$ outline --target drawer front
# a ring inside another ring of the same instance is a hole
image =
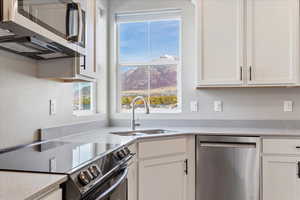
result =
[[[263,142],[263,153],[276,154],[293,154],[300,155],[300,139],[264,139]]]
[[[57,189],[59,190],[56,190],[48,194],[40,199],[41,200],[62,200],[62,189]]]
[[[182,154],[186,153],[186,139],[184,138],[178,138],[176,139],[171,139],[155,141],[144,141],[139,143],[139,158],[143,158],[156,157],[170,155]]]

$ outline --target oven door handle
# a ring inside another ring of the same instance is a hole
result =
[[[128,173],[128,168],[126,168],[122,174],[122,175],[116,183],[114,184],[108,189],[104,192],[98,197],[94,200],[101,200],[110,194],[117,188],[118,188],[127,177]]]

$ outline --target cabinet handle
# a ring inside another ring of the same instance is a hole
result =
[[[298,167],[298,175],[297,173],[299,179],[300,177],[300,162],[297,163]]]
[[[251,82],[252,80],[252,66],[250,66],[249,69],[249,78]]]
[[[243,78],[243,68],[244,67],[240,66],[240,79],[242,82]]]
[[[184,171],[187,176],[188,174],[188,159],[187,159],[184,161],[185,165],[185,170]]]

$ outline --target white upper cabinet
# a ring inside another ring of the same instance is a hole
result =
[[[198,6],[198,22],[197,22],[200,40],[198,40],[199,45],[198,54],[200,68],[199,73],[200,77],[198,81],[200,85],[238,84],[242,83],[243,50],[243,0],[200,0]]]
[[[296,70],[298,66],[298,49],[299,25],[298,27],[299,11],[298,0],[247,0],[247,54],[248,80],[248,84],[261,84],[265,85],[274,84],[287,84],[296,82]]]
[[[253,86],[292,85],[297,83],[299,69],[299,50],[299,4],[298,0],[199,0],[197,3],[197,17],[196,23],[198,27],[197,39],[198,49],[198,82],[197,87],[216,86],[224,87],[229,86],[238,87]]]

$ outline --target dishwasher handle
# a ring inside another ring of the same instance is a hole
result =
[[[200,141],[200,147],[214,147],[219,148],[217,147],[222,148],[256,148],[256,143],[244,143],[228,142],[206,142]]]

